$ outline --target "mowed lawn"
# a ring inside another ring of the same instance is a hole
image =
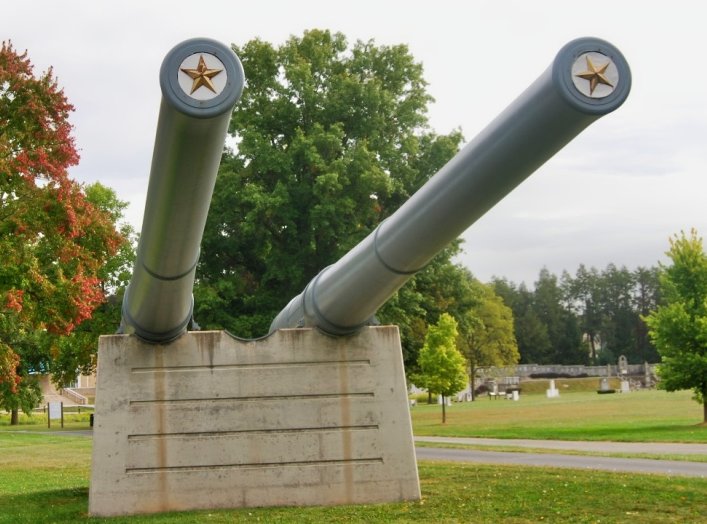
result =
[[[549,399],[543,394],[520,395],[519,401],[481,397],[475,402],[455,403],[447,408],[447,424],[441,424],[441,406],[419,403],[411,409],[414,434],[420,436],[486,437],[535,439],[682,442],[707,442],[707,426],[702,425],[702,406],[693,400],[691,392],[686,391],[670,393],[658,390],[642,390],[624,394],[599,395],[595,392],[561,392],[561,397]]]
[[[610,523],[698,523],[707,521],[707,479],[614,473],[595,471],[471,464],[418,463],[423,500],[389,504],[327,507],[263,508],[191,512],[92,520],[87,516],[91,439],[86,437],[37,433],[17,433],[0,430],[0,524],[97,522],[120,523],[231,523],[235,522],[292,523],[311,523],[432,522],[436,524],[455,523],[534,523],[539,522]]]
[[[179,513],[108,519],[92,519],[87,516],[92,439],[57,429],[46,434],[46,419],[38,415],[19,432],[7,425],[7,415],[0,415],[0,524],[55,522],[165,523],[236,522],[310,523],[337,522],[533,523],[537,522],[614,523],[707,523],[707,479],[534,467],[418,462],[423,500],[391,504],[329,507],[283,508],[257,508]],[[520,401],[480,399],[476,402],[455,404],[448,409],[449,423],[441,425],[441,406],[418,405],[411,410],[417,435],[438,435],[603,440],[707,442],[707,427],[700,425],[702,410],[688,392],[640,391],[622,395],[600,395],[590,392],[563,392],[559,399],[547,399],[543,394],[521,395]],[[89,426],[84,414],[68,424],[76,429]]]

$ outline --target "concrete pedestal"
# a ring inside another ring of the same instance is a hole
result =
[[[281,330],[259,341],[240,341],[223,332],[192,332],[167,345],[147,345],[133,336],[119,335],[102,337],[99,345],[97,396],[89,513],[102,516],[196,509],[286,505],[324,505],[418,500],[420,494],[398,330],[394,327],[370,327],[351,337],[332,338],[310,329]]]

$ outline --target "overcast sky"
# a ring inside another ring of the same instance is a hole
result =
[[[670,235],[693,227],[707,235],[707,176],[707,105],[705,101],[707,36],[700,2],[683,0],[630,2],[580,1],[412,1],[360,0],[352,2],[292,0],[134,2],[1,0],[0,40],[11,39],[16,49],[27,50],[38,74],[51,65],[75,111],[72,118],[82,163],[70,172],[80,183],[98,181],[115,189],[121,199],[131,202],[127,218],[140,229],[160,97],[158,75],[163,56],[181,40],[201,36],[241,45],[255,37],[278,44],[313,27],[343,32],[350,41],[374,39],[377,44],[407,44],[415,58],[423,63],[430,94],[437,100],[430,108],[430,125],[439,134],[459,127],[469,141],[548,67],[558,50],[568,41],[585,35],[606,39],[621,50],[631,66],[634,87],[624,107],[596,122],[467,231],[462,262],[482,281],[496,275],[532,285],[543,265],[558,275],[564,268],[573,274],[580,263],[601,268],[612,262],[632,269],[664,261]]]

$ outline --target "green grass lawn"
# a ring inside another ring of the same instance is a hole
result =
[[[691,399],[691,393],[686,391],[672,393],[654,390],[644,390],[624,394],[600,395],[595,392],[562,392],[559,398],[549,399],[540,394],[522,394],[518,402],[503,399],[493,400],[483,397],[474,402],[457,403],[447,408],[447,424],[441,424],[441,406],[418,403],[411,411],[414,435],[426,436],[486,437],[536,439],[631,441],[644,442],[707,442],[707,426],[702,425],[702,406]]]
[[[233,522],[302,523],[340,522],[355,523],[374,522],[497,523],[562,522],[591,523],[601,522],[622,523],[692,523],[705,522],[707,517],[707,479],[701,479],[560,469],[420,462],[419,467],[423,500],[416,502],[375,505],[293,508],[266,508],[191,512],[125,518],[91,519],[87,517],[91,438],[57,434],[18,433],[0,431],[0,523],[87,522],[134,523],[229,523]]]
[[[43,432],[48,430],[61,432],[81,429],[86,430],[90,429],[90,415],[93,411],[83,408],[81,413],[71,412],[65,412],[64,417],[64,425],[62,429],[61,420],[52,420],[51,425],[49,429],[46,413],[38,412],[28,415],[20,412],[19,418],[20,426],[10,426],[10,415],[7,413],[0,412],[0,432],[5,431],[13,431],[19,429],[23,431],[36,431]]]

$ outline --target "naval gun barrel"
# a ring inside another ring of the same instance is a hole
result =
[[[162,64],[159,77],[162,96],[142,228],[132,277],[123,299],[121,333],[132,333],[149,342],[159,343],[171,341],[186,331],[193,318],[193,286],[200,245],[231,114],[244,86],[244,73],[239,59],[231,49],[214,40],[199,38],[181,42],[167,54]]]
[[[630,91],[631,75],[627,62],[619,50],[609,43],[596,38],[581,38],[570,42],[562,48],[544,73],[405,203],[340,260],[320,272],[277,316],[271,324],[270,332],[283,328],[312,326],[334,335],[348,335],[370,323],[376,311],[408,280],[428,263],[433,257],[584,129],[598,118],[615,110],[624,102]]]

